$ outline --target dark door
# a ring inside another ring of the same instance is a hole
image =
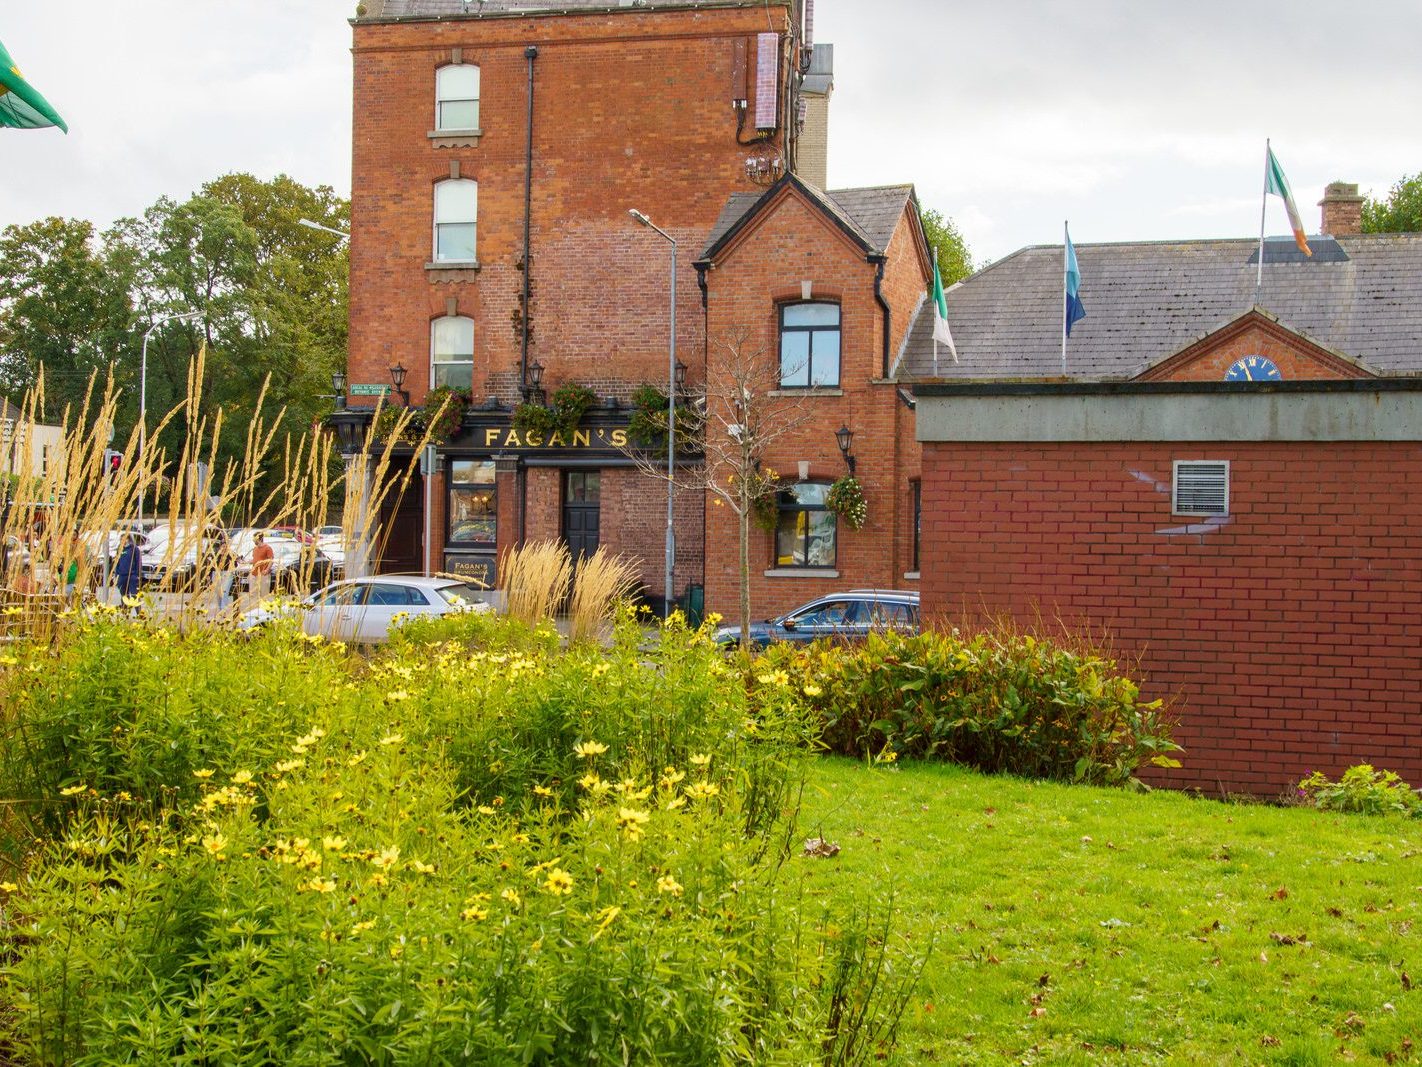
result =
[[[414,479],[403,494],[397,497],[395,489],[382,501],[380,538],[382,542],[377,573],[422,573],[424,564],[423,553],[423,519],[420,483]]]
[[[596,552],[599,545],[600,507],[600,471],[566,471],[564,482],[563,534],[575,563],[584,556]]]

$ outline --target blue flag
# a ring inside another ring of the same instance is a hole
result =
[[[1072,324],[1086,316],[1084,306],[1079,297],[1080,273],[1076,253],[1068,233],[1065,233],[1064,285],[1065,293],[1065,334],[1070,336]]]

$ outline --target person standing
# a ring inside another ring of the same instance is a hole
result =
[[[116,588],[122,598],[131,599],[137,596],[140,588],[142,576],[142,553],[132,534],[123,534],[120,552],[114,571]]]
[[[264,534],[259,532],[254,535],[254,546],[250,557],[251,567],[251,586],[253,593],[260,597],[266,597],[271,592],[271,578],[274,555],[273,549],[266,544]]]

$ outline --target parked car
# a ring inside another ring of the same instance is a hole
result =
[[[872,631],[890,629],[913,633],[919,630],[919,593],[874,589],[856,589],[819,597],[777,618],[750,624],[749,640],[750,647],[762,649],[775,640],[807,643],[818,639],[861,640]],[[717,630],[715,639],[718,644],[728,647],[740,644],[740,626],[724,626]]]
[[[273,549],[272,589],[277,592],[296,594],[318,590],[340,577],[343,567],[330,558],[329,554],[312,542],[305,542],[281,529],[271,530],[249,528],[236,531],[231,538],[231,548],[241,587],[250,588],[251,553],[255,545],[255,534],[264,532],[266,543]]]
[[[383,575],[336,582],[300,601],[272,604],[246,612],[239,621],[239,629],[251,630],[283,618],[297,619],[305,633],[351,642],[381,642],[386,640],[396,619],[410,617],[436,617],[464,611],[490,612],[494,608],[478,599],[482,591],[454,579],[396,575]]]
[[[147,544],[143,551],[143,582],[160,586],[177,587],[188,584],[195,579],[203,581],[234,566],[226,532],[221,526],[160,522],[147,533]]]

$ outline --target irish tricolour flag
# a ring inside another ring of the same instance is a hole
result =
[[[1304,228],[1287,179],[1276,157],[1266,142],[1266,178],[1265,187],[1266,195],[1271,194],[1276,195],[1283,199],[1290,224],[1297,245],[1304,254],[1311,257],[1312,253],[1306,239]]]

